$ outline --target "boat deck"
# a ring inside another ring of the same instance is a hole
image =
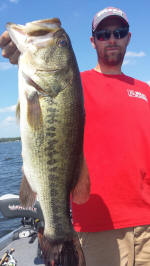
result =
[[[0,259],[3,257],[4,253],[12,248],[15,249],[15,250],[12,255],[17,262],[17,266],[29,266],[38,265],[42,266],[46,265],[43,262],[42,258],[41,258],[37,255],[38,249],[38,241],[37,237],[33,243],[29,243],[29,239],[30,240],[27,236],[27,238],[23,238],[18,240],[16,240],[7,245],[7,247],[6,247],[0,251]]]

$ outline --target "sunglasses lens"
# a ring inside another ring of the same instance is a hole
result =
[[[120,28],[118,29],[113,32],[115,38],[118,39],[124,38],[126,35],[127,37],[127,35],[129,31],[129,29],[127,28]]]
[[[101,41],[104,41],[109,39],[111,35],[111,32],[107,30],[101,30],[101,31],[94,33],[96,34],[96,38]]]

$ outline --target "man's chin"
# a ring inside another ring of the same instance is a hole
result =
[[[111,60],[113,61],[109,61],[108,60],[107,65],[114,66],[120,65],[122,63],[119,61],[115,61]]]
[[[106,60],[104,60],[106,65],[115,66],[122,64],[122,59],[119,57],[110,57],[108,58],[108,57],[104,59]]]

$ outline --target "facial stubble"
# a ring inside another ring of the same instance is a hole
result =
[[[114,46],[112,47],[106,47],[104,48],[104,52],[99,54],[99,60],[104,63],[103,64],[111,66],[121,65],[123,61],[124,57],[126,51],[121,51],[121,48],[118,46]],[[114,51],[112,50],[112,51],[108,49],[115,49],[114,50]]]

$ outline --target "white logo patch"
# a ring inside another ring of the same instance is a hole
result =
[[[128,96],[133,97],[139,98],[144,100],[148,102],[148,100],[145,94],[144,94],[140,92],[128,89],[127,88],[128,94]]]

